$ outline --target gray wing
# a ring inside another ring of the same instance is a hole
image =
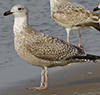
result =
[[[28,51],[33,55],[41,59],[52,61],[60,61],[58,60],[62,61],[72,58],[78,55],[84,54],[84,51],[77,47],[75,47],[72,45],[67,44],[62,42],[63,41],[54,42],[52,41],[52,43],[48,42],[49,43],[45,42],[41,43],[43,42],[33,42],[33,43],[29,41],[27,45],[25,46]],[[51,39],[53,40],[55,39]]]

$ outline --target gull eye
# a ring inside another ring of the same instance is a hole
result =
[[[18,10],[21,10],[23,8],[18,8]]]

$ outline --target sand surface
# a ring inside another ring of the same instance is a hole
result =
[[[100,95],[100,63],[94,63],[89,62],[85,63],[81,63],[79,64],[80,63],[75,64],[75,63],[62,67],[56,68],[55,72],[49,74],[49,86],[48,90],[36,91],[32,91],[30,90],[26,91],[27,86],[28,87],[39,86],[40,80],[40,76],[33,80],[33,79],[28,80],[24,80],[16,83],[11,87],[5,89],[1,91],[0,90],[0,95]]]

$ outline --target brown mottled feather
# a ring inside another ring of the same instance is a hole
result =
[[[73,27],[75,25],[81,24],[84,23],[97,22],[99,20],[100,14],[100,13],[96,13],[92,12],[83,6],[79,4],[71,2],[67,0],[50,0],[51,4],[51,16],[57,23],[66,28]],[[94,19],[92,18],[96,18],[96,20]]]
[[[73,57],[74,56],[79,55],[83,53],[84,55],[84,53],[79,47],[79,49],[74,46],[75,45],[70,45],[66,43],[61,40],[60,40],[57,38],[55,38],[51,36],[43,34],[38,32],[34,33],[34,30],[33,32],[28,29],[25,28],[25,30],[24,30],[24,27],[22,32],[21,30],[21,34],[25,36],[26,38],[24,44],[24,46],[27,50],[28,51],[33,55],[41,59],[53,61],[57,61],[61,60],[64,61],[68,59]],[[28,35],[26,34],[29,33]],[[77,51],[80,50],[82,51]],[[23,31],[27,31],[25,32]]]

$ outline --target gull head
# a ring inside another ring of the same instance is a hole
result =
[[[100,10],[100,5],[99,3],[98,7],[94,8],[93,11],[97,11]]]
[[[9,11],[7,11],[3,14],[4,16],[13,15],[16,17],[23,17],[28,15],[28,10],[24,5],[18,4],[14,6],[13,6],[11,10]]]

